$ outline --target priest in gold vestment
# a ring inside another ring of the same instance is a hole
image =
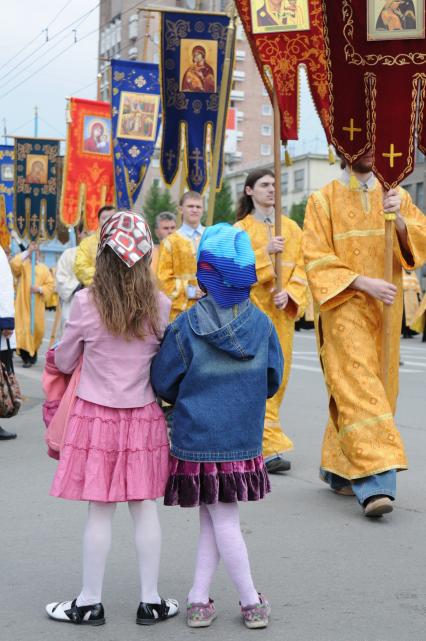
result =
[[[384,193],[381,186],[372,174],[373,155],[367,151],[350,168],[346,167],[340,180],[335,180],[309,197],[306,211],[303,241],[305,265],[310,288],[320,313],[316,321],[319,353],[329,396],[329,420],[324,437],[321,466],[322,478],[339,494],[355,494],[366,516],[379,516],[391,511],[396,492],[396,471],[407,469],[407,461],[403,443],[394,419],[398,390],[399,353],[402,312],[402,268],[413,270],[426,261],[426,217],[412,202],[408,193],[400,188]],[[392,321],[389,399],[380,378],[383,304],[392,306]],[[397,214],[394,236],[393,283],[384,282],[384,211],[393,211]],[[350,186],[350,171],[357,180],[357,187]]]
[[[278,392],[266,402],[266,409],[263,440],[263,453],[268,471],[273,473],[290,470],[290,462],[283,458],[282,454],[294,448],[292,441],[282,430],[279,413],[290,375],[295,321],[302,316],[306,303],[307,282],[305,273],[301,246],[302,232],[296,223],[285,216],[282,217],[282,237],[275,237],[274,225],[275,179],[272,170],[259,169],[251,172],[247,177],[243,195],[238,206],[236,226],[248,233],[256,259],[257,283],[251,288],[251,301],[271,318],[278,335],[284,356],[284,375]],[[274,261],[279,255],[282,262],[282,292],[275,291],[275,272]]]
[[[157,276],[160,288],[172,301],[170,316],[170,323],[181,313],[188,309],[200,298],[204,295],[198,286],[196,275],[196,260],[198,245],[204,230],[201,221],[203,213],[203,203],[201,195],[195,192],[189,191],[183,194],[179,206],[179,211],[182,217],[182,226],[175,232],[169,235],[161,242],[157,270]]]

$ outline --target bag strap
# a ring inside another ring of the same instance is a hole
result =
[[[12,374],[15,374],[14,370],[13,357],[13,351],[11,347],[9,338],[6,339],[6,340],[8,356],[9,356],[10,368]]]

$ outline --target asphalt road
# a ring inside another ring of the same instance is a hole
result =
[[[40,380],[43,360],[32,370],[17,368],[26,398],[24,409],[16,418],[2,422],[3,427],[18,431],[17,440],[0,443],[1,509],[0,594],[0,641],[79,641],[83,639],[104,641],[167,640],[183,641],[198,635],[214,641],[245,639],[256,635],[276,641],[424,641],[426,634],[426,404],[425,400],[426,346],[416,339],[402,342],[401,389],[397,420],[405,439],[411,468],[398,476],[398,497],[394,514],[374,522],[366,520],[354,499],[335,496],[318,479],[318,464],[322,434],[326,419],[326,398],[312,331],[296,334],[294,365],[282,415],[297,448],[291,455],[293,469],[289,474],[272,478],[273,493],[263,502],[241,506],[241,517],[257,587],[268,595],[273,608],[269,629],[262,631],[247,631],[240,622],[237,595],[221,568],[212,589],[219,615],[211,628],[200,631],[187,629],[184,616],[150,628],[136,626],[134,621],[138,602],[138,583],[130,520],[125,504],[119,507],[114,522],[113,545],[106,574],[103,599],[108,623],[100,628],[79,627],[52,622],[44,616],[44,603],[71,598],[80,591],[81,537],[87,506],[48,497],[49,488],[56,464],[46,456],[40,407],[42,399]],[[163,543],[161,594],[178,598],[183,607],[192,576],[197,534],[197,511],[162,507]]]

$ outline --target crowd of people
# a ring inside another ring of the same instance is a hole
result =
[[[111,541],[111,524],[117,502],[127,502],[132,516],[141,586],[136,622],[145,626],[177,615],[178,601],[158,595],[161,536],[156,500],[164,496],[164,504],[199,509],[200,531],[193,583],[188,593],[186,616],[189,627],[208,627],[217,615],[209,589],[220,558],[239,595],[242,619],[247,628],[266,628],[271,607],[266,596],[256,589],[239,521],[238,502],[262,500],[270,490],[268,475],[290,470],[286,454],[294,446],[279,420],[290,372],[295,324],[313,297],[318,348],[329,399],[329,417],[324,436],[320,469],[321,477],[337,495],[355,496],[366,517],[376,518],[391,512],[396,495],[396,472],[407,468],[404,445],[394,419],[398,390],[400,329],[423,321],[426,312],[414,274],[426,261],[426,218],[402,188],[385,193],[372,173],[373,156],[369,151],[351,166],[342,161],[342,176],[309,196],[303,230],[283,215],[281,237],[274,234],[275,177],[272,171],[260,169],[247,175],[234,226],[222,223],[206,229],[202,224],[204,199],[197,192],[185,192],[179,204],[179,229],[174,214],[165,211],[157,217],[154,232],[160,243],[157,247],[143,215],[104,206],[99,212],[99,232],[84,239],[84,229],[78,228],[78,246],[63,253],[56,268],[56,285],[62,305],[61,341],[48,355],[51,370],[74,381],[72,394],[65,395],[57,410],[64,419],[57,454],[59,461],[51,491],[52,496],[89,502],[88,518],[84,533],[82,590],[76,598],[50,603],[45,611],[57,621],[96,625],[106,622],[102,598],[103,577]],[[54,286],[50,271],[37,261],[35,285],[30,282],[31,255],[39,249],[33,244],[10,262],[17,282],[16,307],[16,341],[23,363],[34,364],[44,329],[44,304]],[[383,280],[384,212],[395,212],[394,275],[392,283]],[[380,379],[383,305],[392,307],[392,333],[388,390]],[[0,275],[9,295],[0,308],[1,338],[13,338],[13,294],[7,260],[2,258]],[[35,295],[35,333],[29,332],[30,294]],[[282,289],[276,287],[276,263],[281,260]]]

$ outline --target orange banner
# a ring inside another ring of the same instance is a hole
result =
[[[77,225],[83,217],[85,228],[90,231],[96,230],[98,225],[97,213],[100,207],[107,203],[112,204],[114,200],[114,186],[112,152],[110,103],[76,98],[71,98],[69,102],[69,110],[67,140],[61,200],[61,221],[67,225]]]
[[[10,243],[11,239],[9,230],[7,226],[5,198],[3,194],[0,194],[0,246],[4,249],[10,248]]]

